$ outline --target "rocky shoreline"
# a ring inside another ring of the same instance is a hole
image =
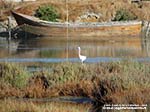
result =
[[[20,32],[16,32],[17,28],[17,24],[15,20],[12,16],[7,17],[11,19],[9,20],[10,19],[3,20],[5,21],[0,21],[0,37],[8,38],[9,36],[9,32],[10,30],[11,36],[14,36],[14,33],[18,33]]]

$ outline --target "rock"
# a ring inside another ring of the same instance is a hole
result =
[[[0,24],[0,32],[5,31],[9,30],[8,29],[8,19],[4,21],[1,21]],[[13,17],[9,17],[11,18],[10,21],[10,27],[13,28],[17,26],[17,24],[14,18]]]
[[[101,14],[97,14],[92,12],[87,12],[79,17],[78,18],[76,22],[98,22],[99,18],[100,18]]]
[[[1,22],[0,23],[0,32],[8,31],[7,30],[7,22],[5,21]]]

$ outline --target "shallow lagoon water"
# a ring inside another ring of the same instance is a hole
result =
[[[87,41],[83,40],[69,41],[64,41],[54,40],[50,38],[52,37],[37,37],[39,38],[32,37],[28,37],[25,39],[18,39],[9,41],[9,42],[5,39],[0,38],[0,62],[40,62],[46,63],[67,62],[65,61],[74,62],[81,62],[78,58],[78,51],[77,47],[80,46],[81,48],[81,54],[86,55],[87,57],[86,63],[106,62],[123,60],[132,59],[138,61],[150,61],[149,56],[149,43],[148,39],[143,41],[140,37],[135,38],[131,37],[127,37],[130,39],[121,41],[113,40],[109,40],[103,41],[105,40],[93,41],[95,40]]]
[[[0,62],[17,62],[21,63],[24,62],[28,62],[26,63],[32,62],[37,63],[35,62],[40,63],[38,62],[45,63],[54,63],[65,62],[69,62],[67,61],[72,62],[79,62],[81,61],[77,58],[67,58],[69,59],[65,58],[2,58],[4,59],[0,59]],[[141,62],[150,62],[150,58],[132,58],[134,59],[130,58],[118,58],[102,57],[97,57],[93,58],[87,58],[87,60],[83,63],[92,63],[107,62],[114,62],[118,61],[125,60],[125,61],[129,59],[129,60]]]
[[[27,101],[32,102],[39,102],[43,103],[50,102],[61,102],[66,103],[64,102],[73,103],[80,103],[84,104],[88,103],[92,103],[93,100],[89,98],[85,97],[74,97],[66,96],[64,97],[60,97],[46,98],[12,98],[12,100],[22,101],[26,101],[27,103]]]

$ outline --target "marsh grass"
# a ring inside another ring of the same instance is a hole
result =
[[[143,112],[150,111],[148,107],[150,106],[149,104],[150,100],[150,82],[149,77],[150,79],[150,73],[149,64],[146,64],[137,62],[127,61],[123,61],[125,62],[121,62],[117,63],[119,64],[121,69],[121,73],[117,74],[110,75],[107,77],[98,81],[95,85],[94,88],[95,91],[93,92],[92,97],[94,99],[93,106],[93,112],[97,112],[102,111],[102,106],[103,108],[104,104],[148,104],[147,110],[128,110],[128,112],[135,112],[135,111],[139,112]],[[110,109],[108,112],[112,112]],[[122,112],[123,110],[119,111]]]
[[[40,103],[33,102],[21,101],[14,100],[8,99],[4,99],[6,100],[0,100],[0,111],[3,112],[88,112],[88,111],[90,107],[90,105],[86,104],[76,104],[66,103],[56,102]]]
[[[1,97],[5,97],[14,96],[18,97],[37,98],[49,97],[58,96],[81,96],[93,98],[96,102],[100,102],[100,104],[115,102],[126,102],[130,102],[133,94],[135,102],[138,96],[144,95],[141,97],[143,103],[146,102],[145,96],[149,97],[149,94],[146,94],[146,91],[149,91],[150,87],[150,64],[143,63],[130,61],[124,60],[126,61],[112,62],[106,63],[88,64],[82,65],[79,63],[63,63],[46,65],[50,70],[46,70],[30,73],[21,65],[19,67],[14,64],[6,63],[0,64],[0,77],[1,75],[0,84],[1,89],[0,93]],[[121,98],[116,94],[119,94],[123,97]]]
[[[7,84],[13,86],[11,87],[19,88],[20,88],[20,89],[25,87],[27,85],[28,81],[28,80],[30,76],[28,71],[26,71],[26,69],[18,65],[10,63],[2,63],[4,64],[0,64],[0,75],[1,79],[0,77],[0,82],[3,82]]]

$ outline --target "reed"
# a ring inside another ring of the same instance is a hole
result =
[[[106,85],[113,90],[113,92],[118,91],[128,91],[133,90],[137,88],[140,88],[145,89],[150,88],[150,79],[149,81],[150,73],[150,64],[128,61],[122,61],[120,62],[101,63],[93,64],[88,64],[82,65],[79,63],[61,63],[57,64],[47,65],[48,70],[44,69],[45,70],[41,71],[30,73],[22,66],[21,65],[17,66],[14,64],[7,63],[3,64],[0,64],[1,66],[0,75],[1,77],[0,84],[3,95],[5,95],[4,92],[5,94],[4,86],[11,89],[7,89],[11,92],[12,88],[16,89],[16,90],[21,92],[24,97],[46,97],[57,96],[61,95],[65,96],[69,95],[74,96],[85,96],[90,97],[92,94],[93,90],[95,90],[95,85]]]
[[[1,79],[0,77],[0,82],[3,82],[7,84],[13,86],[11,87],[20,88],[24,88],[26,85],[28,81],[28,79],[30,76],[29,72],[25,69],[27,68],[24,68],[18,65],[11,63],[1,63],[0,66],[0,75]]]
[[[37,98],[41,98],[59,96],[79,96],[88,97],[93,99],[93,106],[92,108],[94,112],[100,111],[104,104],[117,104],[115,103],[122,104],[148,104],[149,107],[150,97],[150,64],[148,63],[133,62],[132,60],[128,61],[111,62],[107,63],[87,64],[83,65],[79,63],[64,63],[52,64],[44,65],[50,70],[45,70],[38,72],[29,73],[24,67],[20,65],[19,67],[14,64],[6,63],[0,63],[0,74],[1,78],[0,83],[0,98],[16,96],[15,97]],[[22,74],[29,75],[25,78],[22,78]],[[19,84],[24,85],[19,87]]]

